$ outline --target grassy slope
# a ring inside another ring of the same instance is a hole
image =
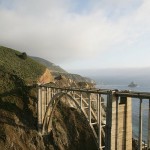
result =
[[[19,79],[23,80],[25,83],[29,83],[35,81],[37,81],[38,77],[42,75],[44,73],[45,67],[42,65],[33,60],[29,57],[28,56],[25,60],[19,57],[19,56],[21,53],[19,51],[13,50],[12,49],[0,46],[0,70],[1,76],[3,79],[4,80],[0,80],[0,91],[4,89],[5,88],[9,88],[13,87],[13,84],[11,83],[12,79],[9,79],[7,76],[2,76],[2,72],[4,72],[8,73],[12,75],[16,75]],[[10,80],[10,83],[9,81]]]

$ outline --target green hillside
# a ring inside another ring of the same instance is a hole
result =
[[[18,79],[22,80],[26,83],[31,83],[29,82],[37,81],[38,77],[41,76],[46,68],[42,65],[33,60],[24,53],[24,55],[18,51],[8,48],[1,46],[0,47],[0,89],[2,86],[2,89],[7,88],[9,88],[14,85],[8,80],[12,81],[12,79],[9,79],[7,74],[6,73],[12,76],[16,76]],[[0,91],[2,91],[1,89]]]

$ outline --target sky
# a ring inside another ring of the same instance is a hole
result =
[[[72,70],[80,70],[114,68],[139,68],[150,67],[150,13],[150,0],[0,0],[0,45],[16,49],[20,51],[25,52],[29,55],[41,57],[50,61],[60,66],[69,71]]]

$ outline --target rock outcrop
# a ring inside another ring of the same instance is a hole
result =
[[[50,82],[54,82],[54,78],[50,72],[50,70],[46,68],[46,69],[43,75],[38,79],[37,84],[45,84]]]

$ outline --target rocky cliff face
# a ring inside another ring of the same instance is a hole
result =
[[[38,146],[40,150],[41,149],[45,146],[44,145],[42,141],[42,137],[39,136],[36,130],[36,120],[37,122],[35,109],[36,107],[36,99],[34,95],[36,95],[35,91],[29,88],[27,88],[23,81],[16,75],[14,75],[4,72],[1,71],[1,74],[0,79],[4,79],[4,82],[10,81],[9,82],[4,84],[10,84],[14,85],[13,89],[9,90],[5,89],[5,92],[0,91],[0,141],[0,145],[1,149],[7,150],[8,149],[18,149],[16,150],[23,149],[36,149]]]
[[[81,150],[85,149],[93,150],[91,149],[96,149],[96,146],[90,130],[84,117],[74,108],[68,106],[63,103],[59,103],[59,104],[55,112],[53,124],[53,129],[50,135],[42,136],[37,132],[37,115],[36,111],[37,97],[37,88],[26,87],[21,80],[18,84],[18,78],[16,77],[13,82],[17,84],[16,89],[13,91],[6,93],[2,93],[0,96],[0,128],[0,147],[3,149],[27,149],[34,150],[41,149],[41,150],[45,149],[64,150],[68,149],[72,150],[81,149]],[[11,75],[5,74],[9,78],[11,78]]]
[[[42,76],[41,75],[37,81],[37,84],[45,84],[50,82],[54,82],[54,78],[51,73],[49,69],[46,69]]]
[[[53,129],[51,133],[44,136],[40,135],[37,131],[37,91],[36,87],[26,86],[36,82],[45,83],[53,81],[53,77],[49,71],[44,67],[27,58],[27,60],[23,60],[18,57],[19,52],[9,49],[2,47],[0,54],[0,110],[0,149],[5,150],[68,150],[92,150],[97,149],[91,132],[85,119],[78,110],[69,106],[62,102],[60,102],[55,112],[53,120]],[[56,83],[60,85],[60,86],[64,86],[68,85],[68,78],[64,78]],[[75,86],[79,85],[75,82],[71,82],[69,83]],[[3,59],[3,55],[5,52],[5,59]],[[37,67],[32,70],[33,65]],[[9,63],[10,55],[12,59]],[[19,62],[20,66],[16,66]],[[15,64],[15,67],[10,65]],[[29,65],[27,66],[23,67],[25,65]]]

